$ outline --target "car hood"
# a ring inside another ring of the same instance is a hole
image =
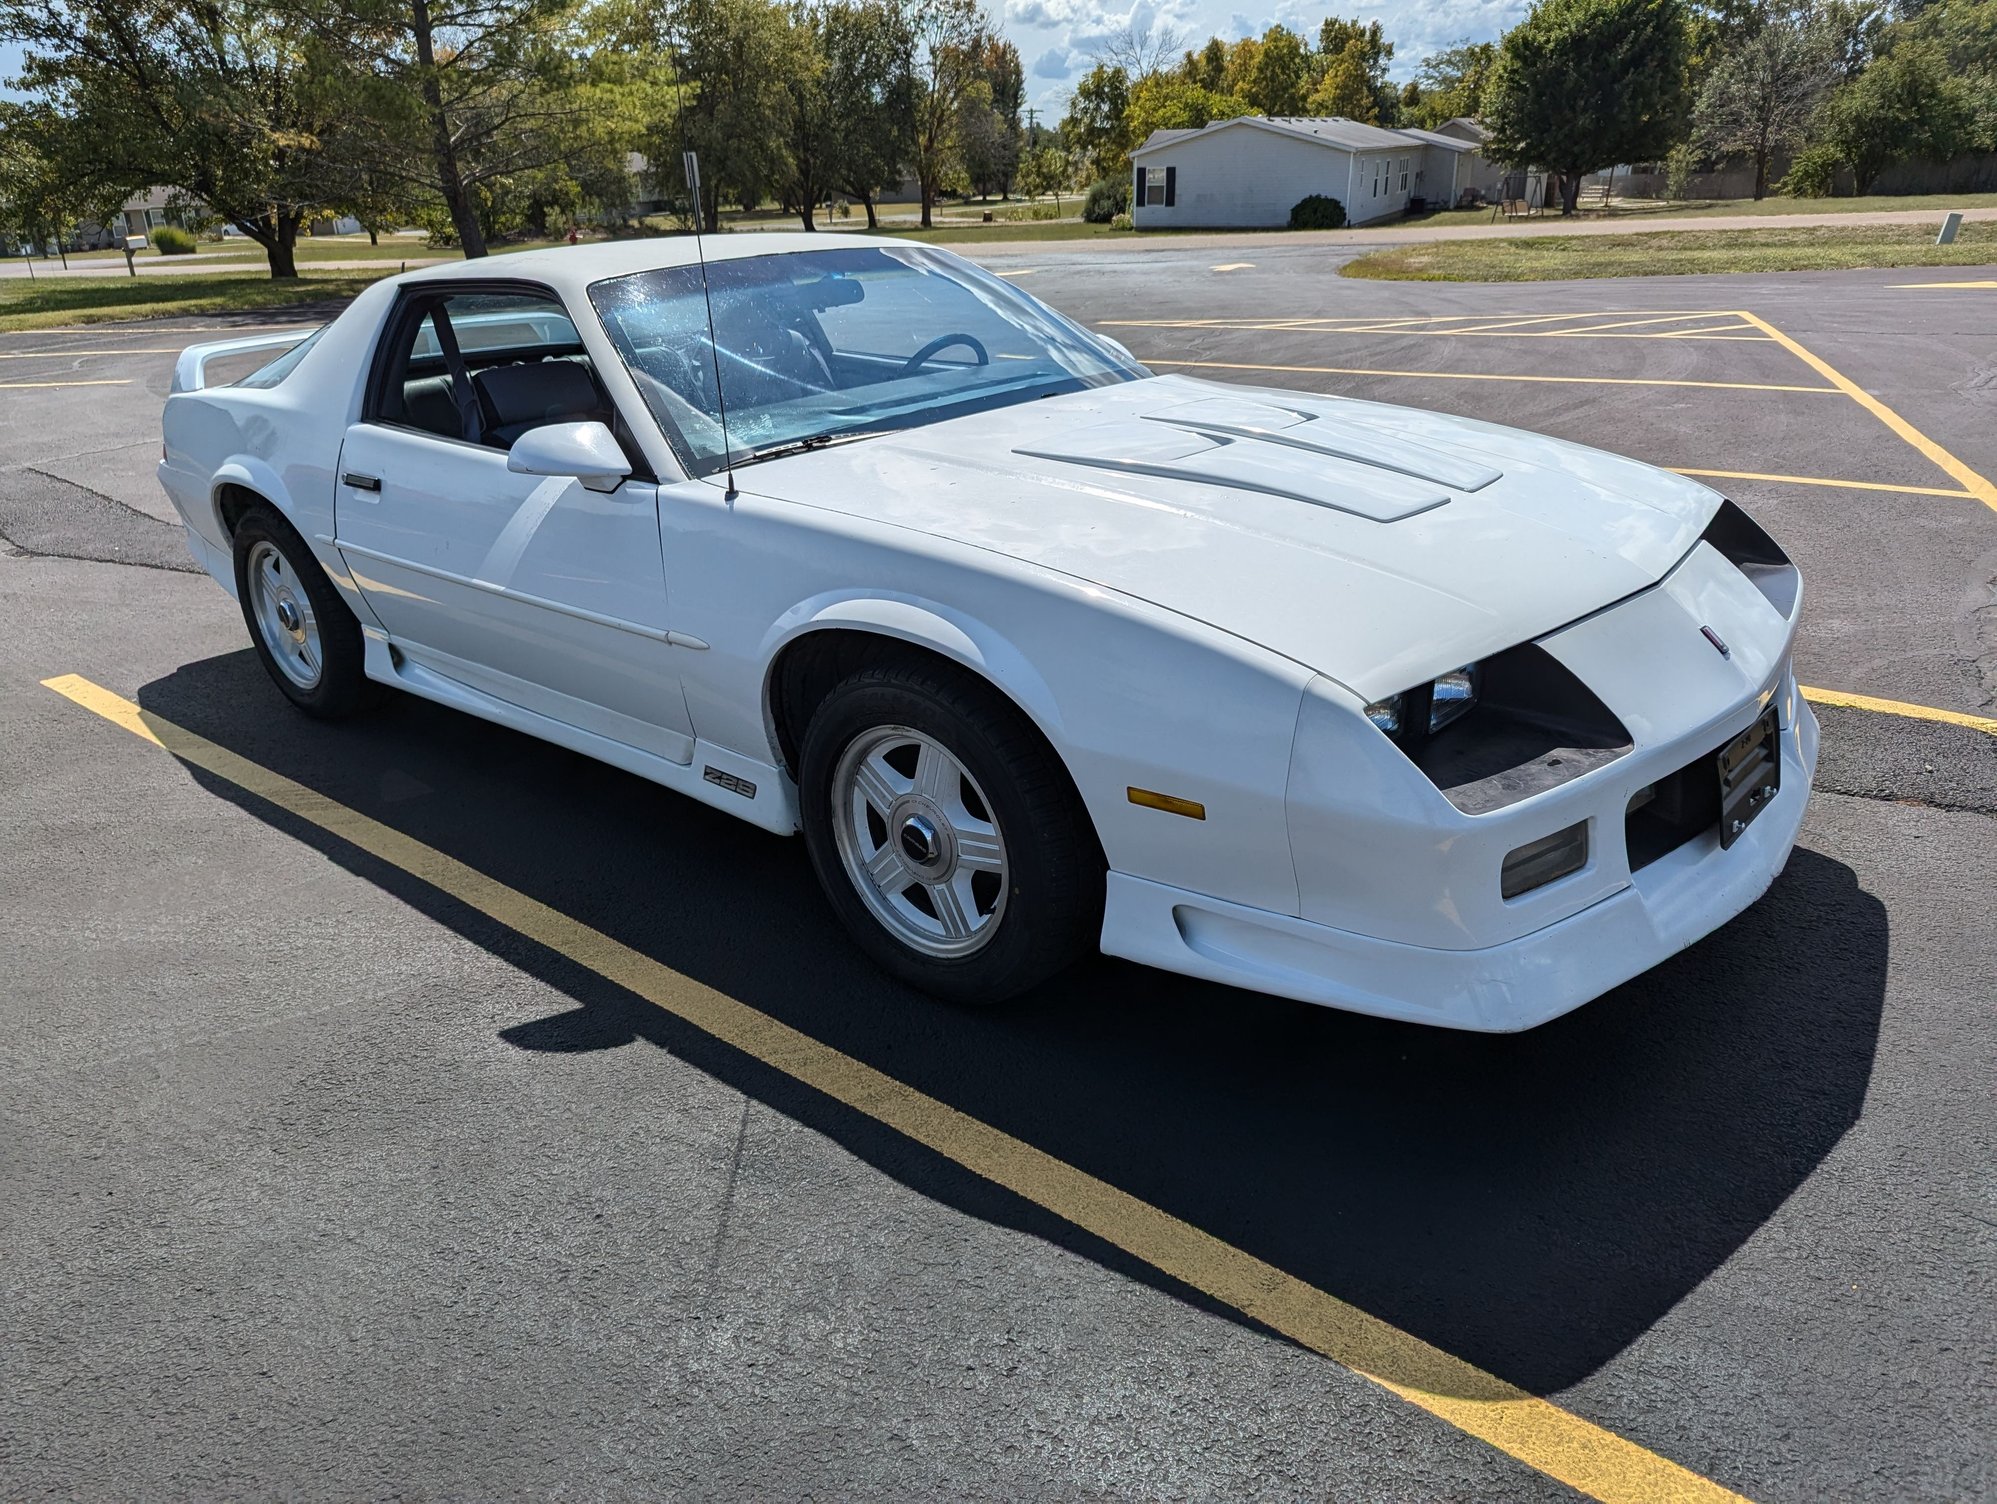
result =
[[[1415,410],[1328,396],[1247,388],[1169,375],[1042,400],[743,469],[737,479],[755,492],[954,540],[1141,599],[1267,647],[1374,699],[1552,630],[1657,583],[1693,546],[1721,500],[1706,486],[1625,458],[1521,431]]]

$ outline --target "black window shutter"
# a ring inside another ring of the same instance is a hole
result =
[[[1168,166],[1165,171],[1164,202],[1165,207],[1171,207],[1175,205],[1176,190],[1176,166]]]
[[[1132,203],[1132,209],[1145,204],[1146,180],[1146,169],[1140,165],[1134,168],[1134,195]]]

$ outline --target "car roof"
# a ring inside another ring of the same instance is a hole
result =
[[[848,232],[744,232],[702,237],[698,244],[691,233],[626,239],[507,253],[437,265],[404,274],[395,280],[404,285],[471,279],[529,278],[575,295],[598,281],[650,270],[693,264],[701,254],[709,262],[749,257],[829,250],[858,245],[916,245],[920,242]]]

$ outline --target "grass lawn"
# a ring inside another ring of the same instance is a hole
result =
[[[0,281],[0,331],[30,330],[64,325],[268,310],[349,299],[390,268],[381,273],[308,274],[293,282],[225,272],[211,277],[192,274],[150,278],[44,277]]]
[[[1964,266],[1997,263],[1997,223],[1965,223],[1956,245],[1934,246],[1935,229],[1920,224],[1651,232],[1631,235],[1575,235],[1443,242],[1402,247],[1364,256],[1341,267],[1341,275],[1367,279],[1504,282],[1696,274],[1934,266]]]

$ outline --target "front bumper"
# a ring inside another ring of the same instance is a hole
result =
[[[1715,930],[1760,898],[1783,869],[1800,829],[1817,760],[1818,722],[1786,672],[1777,690],[1782,764],[1780,791],[1730,849],[1722,849],[1714,827],[1631,875],[1626,885],[1568,917],[1508,942],[1479,949],[1440,949],[1379,939],[1210,897],[1114,872],[1109,875],[1102,948],[1107,954],[1238,987],[1395,1019],[1487,1032],[1513,1032],[1552,1020],[1651,968]]]

